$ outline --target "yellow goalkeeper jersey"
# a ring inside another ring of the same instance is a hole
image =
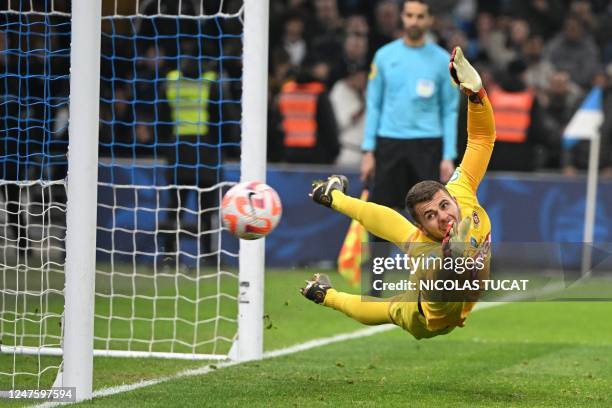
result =
[[[495,139],[495,125],[490,101],[485,97],[482,104],[468,102],[468,141],[464,158],[446,186],[451,195],[456,199],[460,210],[460,219],[470,216],[472,221],[466,244],[479,248],[490,239],[491,225],[488,215],[480,205],[476,196],[477,189],[485,174],[492,152]],[[387,207],[362,201],[345,195],[338,191],[333,191],[332,208],[360,222],[370,232],[390,242],[394,243],[409,255],[416,256],[421,254],[411,252],[410,243],[436,243],[397,211]],[[396,323],[408,330],[417,338],[428,337],[447,332],[458,326],[462,326],[468,314],[474,306],[475,302],[436,302],[420,301],[420,311],[415,312],[415,301],[405,307],[412,312],[400,313],[408,320],[418,319],[419,321],[401,321]]]

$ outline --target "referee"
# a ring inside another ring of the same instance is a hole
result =
[[[405,0],[401,16],[404,30],[404,36],[384,46],[375,53],[370,73],[367,93],[366,122],[362,147],[363,155],[361,170],[361,181],[372,183],[371,201],[398,210],[404,207],[405,196],[413,185],[424,180],[439,180],[445,184],[453,174],[456,154],[457,123],[459,94],[448,79],[448,63],[450,54],[435,43],[427,41],[426,35],[432,23],[432,18],[427,0]],[[389,247],[373,236],[372,258],[388,255]],[[381,296],[372,291],[371,295]]]

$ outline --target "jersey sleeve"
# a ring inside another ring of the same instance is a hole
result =
[[[467,147],[462,162],[448,184],[449,191],[455,193],[459,190],[464,190],[466,193],[475,194],[480,183],[483,179],[491,157],[496,136],[495,129],[495,124],[493,112],[489,99],[485,96],[481,103],[468,102],[468,136]]]
[[[401,247],[415,239],[418,233],[419,229],[398,212],[390,208],[348,196],[337,190],[332,192],[332,207],[337,211],[359,222],[371,233]]]
[[[370,70],[366,96],[366,111],[364,135],[362,146],[362,150],[367,151],[374,151],[376,147],[376,139],[378,131],[382,109],[384,89],[384,83],[381,64],[380,63],[380,53],[377,52],[371,65],[371,70]]]
[[[441,91],[440,96],[442,100],[441,107],[441,114],[443,134],[443,160],[455,160],[457,156],[457,128],[459,97],[459,91],[451,83],[448,79],[448,71],[445,64],[443,79],[440,83],[440,87]]]

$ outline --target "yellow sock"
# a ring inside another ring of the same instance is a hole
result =
[[[366,325],[376,325],[392,323],[389,313],[389,302],[379,301],[372,297],[370,301],[363,301],[362,296],[343,293],[330,288],[327,292],[323,304],[326,306],[342,312],[348,316]]]

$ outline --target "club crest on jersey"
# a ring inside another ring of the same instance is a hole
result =
[[[476,211],[473,211],[472,215],[474,227],[478,227],[480,223],[480,221],[479,217]]]

